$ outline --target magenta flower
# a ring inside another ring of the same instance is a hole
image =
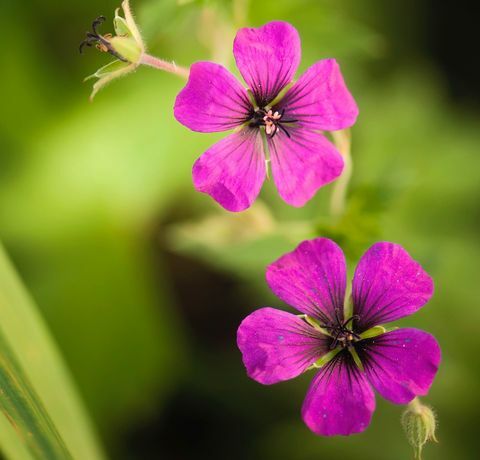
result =
[[[347,435],[363,431],[368,426],[375,407],[375,399],[372,387],[383,397],[396,404],[406,404],[418,395],[427,394],[439,366],[441,355],[439,346],[433,336],[418,329],[406,328],[388,331],[379,325],[410,315],[422,307],[433,294],[433,281],[422,268],[401,246],[385,242],[374,244],[362,257],[355,271],[352,288],[353,313],[345,318],[344,307],[346,280],[346,262],[342,251],[333,241],[323,238],[302,242],[294,251],[285,255],[267,268],[267,281],[274,294],[304,314],[299,316],[271,308],[261,308],[244,319],[238,330],[238,344],[249,376],[260,383],[271,384],[293,378],[310,368],[320,368],[313,380],[302,408],[303,420],[312,431],[321,435]]]
[[[222,66],[211,62],[197,62],[191,66],[188,83],[177,97],[174,111],[176,119],[191,130],[201,132],[215,132],[235,129],[233,133],[211,147],[195,162],[193,169],[193,179],[196,190],[210,195],[228,211],[242,211],[251,205],[259,193],[266,176],[267,153],[261,132],[265,133],[274,181],[281,197],[292,206],[302,206],[323,186],[339,176],[343,168],[343,159],[332,144],[319,132],[343,129],[353,125],[358,114],[357,106],[346,87],[338,65],[334,59],[321,60],[312,66],[279,98],[280,93],[292,81],[300,61],[301,51],[299,35],[294,27],[284,22],[271,22],[261,27],[240,29],[234,41],[233,50],[237,66],[250,90],[245,89],[233,75]]]

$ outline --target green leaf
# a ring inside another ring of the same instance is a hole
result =
[[[72,458],[43,405],[36,394],[5,339],[2,331],[0,329],[0,386],[1,392],[0,409],[15,430],[17,434],[26,445],[33,458],[44,459],[68,459]]]
[[[72,458],[97,460],[103,457],[73,384],[42,320],[13,270],[1,246],[0,248],[0,409],[4,415],[0,415],[0,446],[5,454],[11,459],[67,459]]]

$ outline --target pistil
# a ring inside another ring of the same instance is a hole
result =
[[[291,119],[283,119],[284,113],[284,109],[282,112],[274,111],[270,108],[259,108],[252,113],[250,120],[250,126],[255,127],[265,126],[265,133],[269,138],[273,138],[278,131],[281,130],[290,138],[290,134],[283,124],[288,123],[292,123],[297,122],[297,120]]]

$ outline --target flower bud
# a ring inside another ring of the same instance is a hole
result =
[[[413,447],[416,460],[421,460],[421,455],[424,445],[429,441],[438,442],[435,436],[436,420],[433,410],[428,406],[422,404],[418,398],[415,398],[408,406],[402,416],[401,422],[409,442]]]

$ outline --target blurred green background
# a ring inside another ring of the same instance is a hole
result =
[[[174,121],[172,109],[175,96],[184,84],[179,78],[146,67],[108,87],[89,104],[90,83],[81,81],[110,59],[90,49],[80,56],[77,48],[92,20],[101,13],[112,19],[118,1],[0,0],[2,41],[0,49],[0,237],[50,327],[111,458],[120,459],[261,459],[310,460],[334,456],[375,460],[411,458],[411,452],[400,426],[401,408],[378,399],[372,424],[364,434],[343,438],[319,438],[310,433],[300,420],[300,408],[312,374],[268,388],[247,379],[235,341],[235,331],[242,318],[258,306],[283,306],[265,287],[264,267],[306,237],[321,235],[336,239],[348,253],[351,270],[368,245],[381,238],[402,244],[434,277],[437,292],[426,308],[401,323],[428,330],[437,337],[443,349],[443,363],[426,402],[433,405],[439,417],[438,444],[426,447],[425,459],[473,459],[477,451],[480,363],[478,359],[480,308],[477,291],[480,250],[478,235],[480,185],[478,61],[473,63],[471,15],[461,2],[354,0],[264,0],[260,2],[145,0],[131,1],[151,53],[185,66],[196,60],[218,59],[232,66],[231,45],[237,26],[257,26],[274,19],[287,20],[299,29],[303,48],[301,71],[320,58],[336,57],[361,110],[353,132],[354,172],[346,214],[335,222],[327,215],[331,187],[325,187],[304,209],[292,209],[282,202],[269,182],[261,193],[261,202],[242,215],[226,214],[209,197],[195,193],[191,183],[191,163],[220,136],[191,133]],[[111,21],[101,31],[112,31]]]

